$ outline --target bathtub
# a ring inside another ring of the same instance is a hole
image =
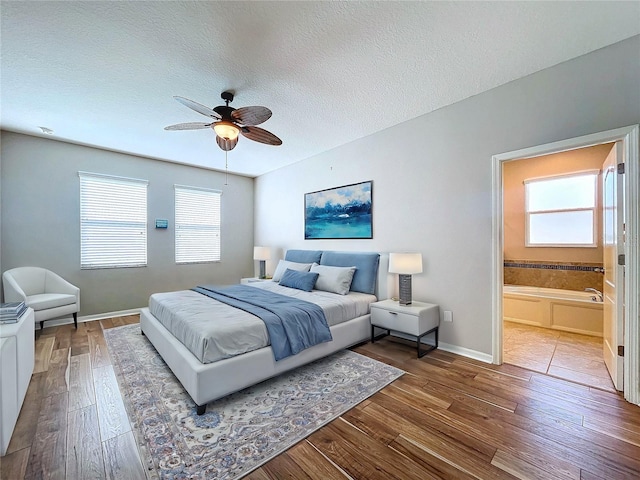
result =
[[[547,328],[594,336],[602,337],[603,327],[603,303],[592,299],[594,293],[577,291],[514,285],[504,285],[503,290],[503,316],[504,320]]]

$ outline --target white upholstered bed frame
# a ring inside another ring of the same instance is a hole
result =
[[[140,318],[141,330],[151,342],[197,405],[197,414],[205,413],[207,403],[328,355],[362,342],[370,338],[370,315],[368,314],[331,327],[332,341],[313,346],[295,355],[276,362],[270,346],[208,364],[203,364],[151,314],[148,308],[142,308]],[[388,286],[388,256],[381,254],[377,277],[376,295],[379,300],[387,298]]]

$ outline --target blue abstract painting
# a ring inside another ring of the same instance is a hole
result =
[[[360,183],[339,187],[305,194],[305,239],[372,239],[372,180]]]

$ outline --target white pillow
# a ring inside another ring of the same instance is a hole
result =
[[[350,267],[340,267],[320,265],[314,263],[311,267],[310,272],[317,272],[319,275],[314,288],[317,290],[321,290],[339,294],[341,295],[345,295],[349,292],[353,277],[356,270],[356,266]]]
[[[297,271],[308,272],[311,266],[311,263],[300,263],[283,260],[280,260],[274,272],[272,279],[277,282],[281,281],[282,276],[287,269],[289,269]]]

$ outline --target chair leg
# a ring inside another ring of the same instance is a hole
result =
[[[40,329],[43,330],[44,321],[40,321]]]
[[[77,312],[75,312],[73,313],[74,323],[75,328],[77,331]]]

